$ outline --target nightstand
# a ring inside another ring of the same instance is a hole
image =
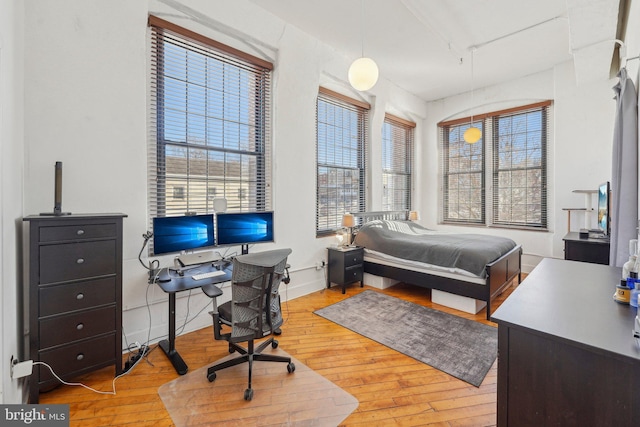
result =
[[[363,266],[364,248],[360,247],[328,247],[328,261],[327,288],[330,288],[332,282],[342,286],[342,293],[345,294],[346,284],[356,282],[360,282],[360,286],[363,287],[362,278],[363,280]]]

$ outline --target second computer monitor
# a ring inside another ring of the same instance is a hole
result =
[[[257,243],[274,242],[273,212],[270,211],[266,212],[221,213],[216,216],[217,245],[242,245],[246,247],[250,244]]]

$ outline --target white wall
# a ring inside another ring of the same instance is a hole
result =
[[[438,224],[438,196],[440,189],[438,178],[438,147],[437,122],[469,115],[471,92],[428,103],[428,115],[424,128],[426,145],[421,159],[420,182],[426,183],[423,190],[425,197],[420,206],[421,220],[428,227],[453,231],[476,232],[503,236],[511,238],[523,246],[524,253],[523,262],[525,271],[530,271],[542,257],[564,258],[562,237],[567,233],[567,215],[561,208],[583,207],[584,195],[572,193],[573,189],[596,190],[600,183],[611,179],[611,152],[615,103],[612,98],[613,79],[577,87],[572,62],[567,62],[551,70],[491,87],[476,89],[473,95],[475,114],[494,111],[544,100],[553,100],[552,113],[550,120],[553,131],[548,146],[548,232],[526,231],[497,228],[475,227],[471,228]],[[572,228],[580,218],[572,218]]]
[[[315,233],[315,101],[319,84],[354,97],[362,97],[372,104],[372,158],[380,158],[381,126],[385,110],[418,121],[419,130],[426,115],[426,104],[382,79],[370,94],[360,95],[349,89],[346,77],[349,61],[338,52],[246,1],[168,0],[148,1],[110,0],[28,0],[25,4],[25,121],[26,159],[24,196],[25,215],[53,209],[53,166],[56,161],[63,161],[63,210],[75,213],[92,212],[122,212],[128,215],[124,222],[124,329],[128,341],[146,341],[150,322],[152,339],[167,333],[167,315],[166,295],[155,287],[147,288],[146,273],[137,260],[147,226],[147,88],[148,64],[147,17],[150,13],[247,52],[274,62],[273,120],[274,168],[273,191],[276,216],[276,243],[256,246],[253,252],[274,247],[291,247],[292,283],[283,290],[284,298],[291,298],[324,288],[325,273],[315,269],[316,261],[326,258],[325,248],[335,241],[331,238],[316,239]],[[209,325],[208,300],[197,290],[190,299],[185,292],[177,302],[178,325],[182,324],[189,303],[190,317],[202,310],[197,320],[188,324],[186,331]],[[373,208],[380,207],[380,176],[374,176],[368,191],[376,198],[370,203]],[[146,309],[147,298],[151,303],[151,322]],[[161,262],[167,266],[172,261],[166,257]]]
[[[20,403],[24,399],[20,380],[11,380],[9,366],[11,356],[22,357],[21,351],[22,335],[21,309],[18,296],[21,283],[21,236],[20,231],[23,213],[22,209],[23,199],[23,105],[22,97],[23,93],[23,40],[22,36],[23,24],[23,12],[21,2],[17,0],[0,0],[0,236],[0,298],[2,302],[0,309],[0,403]]]

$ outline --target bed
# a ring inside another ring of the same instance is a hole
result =
[[[408,221],[408,212],[404,211],[354,213],[357,226],[354,244],[365,248],[364,272],[446,293],[484,302],[486,306],[486,318],[491,319],[491,302],[509,286],[516,277],[520,284],[521,276],[521,246],[509,239],[484,235],[445,233],[430,230]]]

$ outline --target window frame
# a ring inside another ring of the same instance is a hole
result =
[[[544,231],[548,230],[548,157],[551,125],[550,120],[552,104],[552,100],[547,100],[516,107],[473,116],[475,126],[482,125],[482,138],[478,143],[483,143],[483,166],[485,170],[482,180],[481,198],[483,219],[477,221],[453,220],[447,217],[448,198],[447,175],[447,152],[448,145],[447,138],[449,130],[456,126],[461,135],[470,125],[471,118],[467,117],[438,123],[439,135],[440,165],[439,179],[441,180],[440,192],[439,223],[453,225],[484,226],[502,228],[513,228],[531,230]],[[501,119],[538,111],[543,115],[540,136],[541,151],[540,196],[540,222],[514,221],[507,221],[498,219],[498,177],[500,172],[498,168],[500,151],[497,123]]]
[[[148,162],[148,185],[149,223],[156,216],[171,216],[195,212],[201,214],[214,212],[211,194],[229,199],[228,210],[234,212],[272,210],[271,179],[271,74],[274,67],[271,63],[154,16],[150,15],[148,21],[150,29],[151,57]],[[184,87],[201,90],[194,98],[206,106],[191,107],[187,92],[184,99],[174,98],[175,105],[184,102],[184,140],[170,138],[168,127],[171,119],[164,101],[172,94],[166,86],[172,70],[165,67],[180,65],[184,62]],[[236,121],[239,132],[230,136],[210,136],[209,121],[215,121],[224,134],[230,121],[222,110],[234,100],[238,100],[237,110],[247,121]],[[184,185],[185,209],[180,212],[182,205],[172,209],[169,200],[172,194],[170,182],[173,177],[174,181]],[[168,171],[167,150],[185,150],[175,158],[185,163],[184,174]],[[189,137],[190,121],[194,117],[202,121],[197,130],[203,136],[197,144]],[[246,186],[252,198],[248,203],[235,202],[233,194]],[[205,75],[197,85],[188,75],[198,71]],[[165,58],[173,52],[184,52],[186,58],[175,57]],[[209,100],[215,95],[224,100],[220,106]],[[226,73],[227,69],[237,74],[239,79],[234,81]],[[230,83],[237,90],[235,94],[228,95]],[[188,63],[192,59],[206,65],[204,70],[194,62]],[[166,51],[165,42],[173,46],[171,51]],[[215,75],[214,69],[222,70]],[[194,190],[190,193],[190,184]]]
[[[320,86],[316,102],[316,237],[322,237],[332,235],[342,229],[342,217],[345,213],[364,212],[366,203],[367,148],[369,129],[369,114],[370,104],[356,100],[326,88]],[[330,153],[324,145],[330,136],[327,130],[330,126],[334,136],[340,131],[341,139],[330,141],[334,144],[348,144],[354,140],[350,132],[354,131],[354,126],[347,125],[345,130],[337,121],[324,123],[325,127],[322,121],[320,103],[322,102],[336,108],[342,113],[348,113],[357,117],[357,122],[355,126],[357,146],[355,160],[350,157],[351,165],[345,158],[344,151],[337,153],[336,149]],[[339,173],[345,178],[357,176],[357,198],[354,204],[352,195],[353,186],[349,188],[345,187],[344,180],[340,181]],[[337,174],[333,179],[329,179],[329,169]],[[349,191],[342,191],[337,185],[343,183],[342,188]],[[329,161],[329,154],[333,155],[333,162]],[[321,170],[328,170],[327,174],[323,174]],[[330,187],[334,181],[334,192]],[[339,160],[334,154],[340,154]],[[341,191],[342,196],[337,193]]]
[[[381,143],[382,159],[381,169],[382,177],[382,211],[412,210],[414,144],[416,123],[387,113],[383,122]],[[402,183],[398,189],[395,185],[396,181]],[[404,153],[403,157],[395,153]],[[396,200],[403,200],[398,204]]]

